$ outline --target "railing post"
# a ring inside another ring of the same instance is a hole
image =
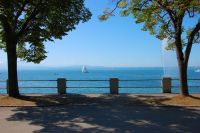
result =
[[[118,78],[111,78],[110,81],[110,94],[118,94],[119,82]]]
[[[171,93],[171,78],[169,77],[163,77],[162,80],[162,93]]]
[[[66,79],[64,78],[58,78],[57,81],[57,88],[58,94],[63,95],[61,94],[66,94]]]

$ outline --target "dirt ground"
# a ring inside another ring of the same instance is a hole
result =
[[[73,94],[75,95],[72,94],[68,95],[25,95],[18,98],[13,98],[6,95],[0,95],[0,106],[50,106],[55,105],[76,104],[103,104],[108,105],[112,104],[127,105],[135,105],[166,106],[200,106],[200,94],[194,94],[187,97],[175,94],[127,94],[117,95],[97,94],[87,94],[83,95]]]

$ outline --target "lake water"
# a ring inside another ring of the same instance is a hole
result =
[[[145,80],[143,81],[120,81],[119,84],[120,87],[119,92],[122,93],[161,93],[161,80],[148,80],[151,79],[161,79],[163,76],[163,68],[126,68],[92,69],[89,68],[89,73],[82,73],[80,69],[66,69],[32,70],[19,70],[18,73],[19,80],[55,80],[58,78],[65,78],[68,80],[108,80],[111,78],[118,78],[121,80]],[[98,88],[101,87],[109,87],[109,81],[101,81],[97,82],[87,81],[68,81],[67,84],[68,87],[67,90],[68,93],[109,93],[109,88]],[[20,93],[57,93],[56,86],[56,81],[30,81],[28,82],[22,81],[19,82],[19,87],[37,87],[35,88],[20,88]],[[195,68],[189,68],[188,73],[189,78],[200,78],[200,73],[194,72]],[[7,71],[1,69],[0,80],[7,80]],[[177,70],[172,70],[168,69],[169,76],[173,78],[177,78]],[[189,81],[189,86],[200,86],[200,80]],[[192,93],[200,93],[200,88],[196,87],[190,87],[189,91]],[[179,93],[179,87],[173,87],[172,90],[173,93]],[[0,82],[0,88],[6,88],[6,83],[4,82]],[[179,86],[178,81],[172,81],[172,86]],[[6,89],[0,89],[0,93],[6,93]],[[48,88],[36,88],[38,87],[50,87]],[[96,88],[86,88],[88,87],[98,87]],[[79,87],[86,87],[84,88],[77,88]],[[122,88],[124,87],[131,87],[129,88]],[[130,88],[132,87],[139,87],[137,88]],[[150,87],[152,88],[145,88]]]

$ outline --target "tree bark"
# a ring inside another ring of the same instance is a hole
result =
[[[16,97],[20,96],[19,91],[18,85],[17,68],[17,54],[16,49],[17,43],[17,39],[15,34],[14,31],[9,23],[8,24],[7,18],[6,16],[1,14],[0,17],[0,22],[2,23],[4,32],[5,32],[6,44],[7,55],[8,67],[8,79],[7,88],[7,92],[9,96]]]
[[[184,61],[178,60],[179,75],[180,83],[180,91],[181,95],[188,96],[189,94],[188,87],[187,72],[187,66],[182,62]]]
[[[188,96],[189,94],[188,87],[187,72],[188,64],[185,63],[184,54],[183,56],[182,47],[181,38],[176,38],[176,42],[175,40],[176,46],[176,51],[178,64],[179,74],[180,87],[180,91],[181,95]]]
[[[19,91],[18,84],[17,69],[17,60],[16,45],[15,43],[11,43],[7,44],[7,52],[8,68],[8,88],[7,88],[8,90],[7,91],[9,96],[13,97],[17,97],[20,96]]]

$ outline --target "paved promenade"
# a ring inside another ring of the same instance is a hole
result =
[[[129,98],[127,97],[119,99],[110,99],[104,96],[104,100],[99,99],[90,97],[81,96],[74,98],[72,104],[48,107],[0,107],[0,132],[3,133],[50,133],[91,133],[132,133],[136,132],[161,133],[171,133],[180,132],[184,133],[188,132],[193,133],[199,133],[200,129],[200,107],[172,107],[160,106],[138,105],[134,105],[134,103],[127,102],[125,101]]]

